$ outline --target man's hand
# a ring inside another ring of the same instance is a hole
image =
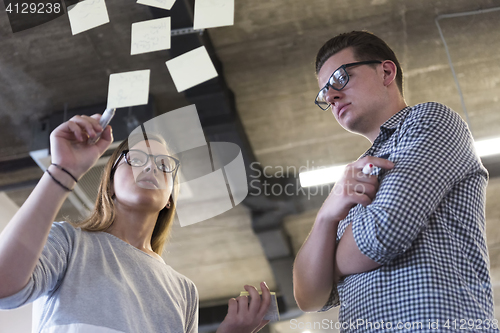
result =
[[[249,297],[245,296],[241,296],[235,299],[233,298],[229,300],[228,307],[228,313],[216,332],[219,333],[253,333],[257,332],[267,324],[270,320],[262,320],[269,307],[271,299],[270,291],[265,282],[261,282],[262,300],[256,288],[255,287],[246,285],[244,288],[249,292],[251,299],[249,304]]]
[[[347,165],[342,178],[337,182],[322,206],[318,214],[318,219],[324,219],[327,221],[339,221],[345,218],[349,212],[356,204],[360,204],[366,207],[374,200],[379,186],[378,178],[374,175],[366,175],[361,171],[365,165],[370,163],[377,167],[385,169],[393,169],[394,163],[388,160],[371,156],[367,156]]]

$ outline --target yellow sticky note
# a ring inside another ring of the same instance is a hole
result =
[[[131,55],[139,54],[163,50],[170,49],[171,43],[171,18],[169,17],[156,19],[134,23],[132,25],[131,52]]]
[[[213,64],[205,47],[200,47],[188,52],[166,62],[166,65],[171,75],[178,92],[180,92],[195,86],[208,80],[217,77],[218,74]]]
[[[149,6],[163,9],[170,10],[173,5],[175,2],[175,0],[138,0],[137,3],[140,4],[147,5]]]
[[[229,26],[234,24],[234,0],[196,0],[194,10],[194,22],[193,29],[201,29],[225,26]]]
[[[109,18],[105,2],[104,0],[83,0],[74,5],[68,7],[68,16],[73,36],[74,35],[89,30],[104,24],[109,23]]]
[[[150,70],[138,70],[140,71],[135,71],[113,74],[110,75],[108,94],[108,103],[107,108],[118,108],[148,104],[150,74]]]

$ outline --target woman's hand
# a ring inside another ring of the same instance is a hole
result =
[[[219,333],[253,333],[257,332],[267,324],[270,320],[262,320],[269,307],[271,299],[270,291],[265,282],[261,282],[262,300],[256,288],[255,287],[246,285],[244,288],[250,293],[250,304],[247,296],[241,296],[235,299],[233,298],[229,300],[228,307],[228,313],[216,332]]]
[[[78,179],[82,176],[95,164],[99,157],[103,154],[113,141],[112,131],[110,125],[103,130],[99,124],[101,114],[96,114],[90,117],[85,115],[72,117],[69,121],[63,123],[56,128],[50,135],[50,142],[52,162],[60,165],[66,169]],[[94,144],[88,144],[88,139],[96,137],[101,131],[102,134],[99,140]]]

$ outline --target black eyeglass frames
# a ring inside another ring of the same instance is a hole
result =
[[[331,105],[326,100],[326,93],[330,87],[335,90],[339,91],[343,89],[349,81],[349,75],[346,70],[347,68],[360,65],[374,64],[376,63],[380,64],[383,61],[375,60],[368,61],[363,61],[345,64],[336,69],[332,74],[324,87],[320,90],[315,99],[315,104],[323,110],[327,110]]]
[[[165,173],[171,173],[178,169],[180,162],[179,160],[171,156],[162,154],[158,155],[148,154],[144,151],[132,149],[133,150],[124,150],[113,166],[112,168],[113,172],[123,156],[127,164],[133,167],[141,167],[147,164],[150,157],[153,157],[153,160],[158,169]]]

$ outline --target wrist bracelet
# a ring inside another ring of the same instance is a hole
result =
[[[71,192],[73,190],[69,188],[64,185],[53,176],[48,169],[46,171],[53,180],[59,185],[67,191]]]
[[[58,168],[69,175],[75,182],[78,182],[78,180],[67,170],[61,166],[57,164],[53,163],[51,164],[55,166]]]

